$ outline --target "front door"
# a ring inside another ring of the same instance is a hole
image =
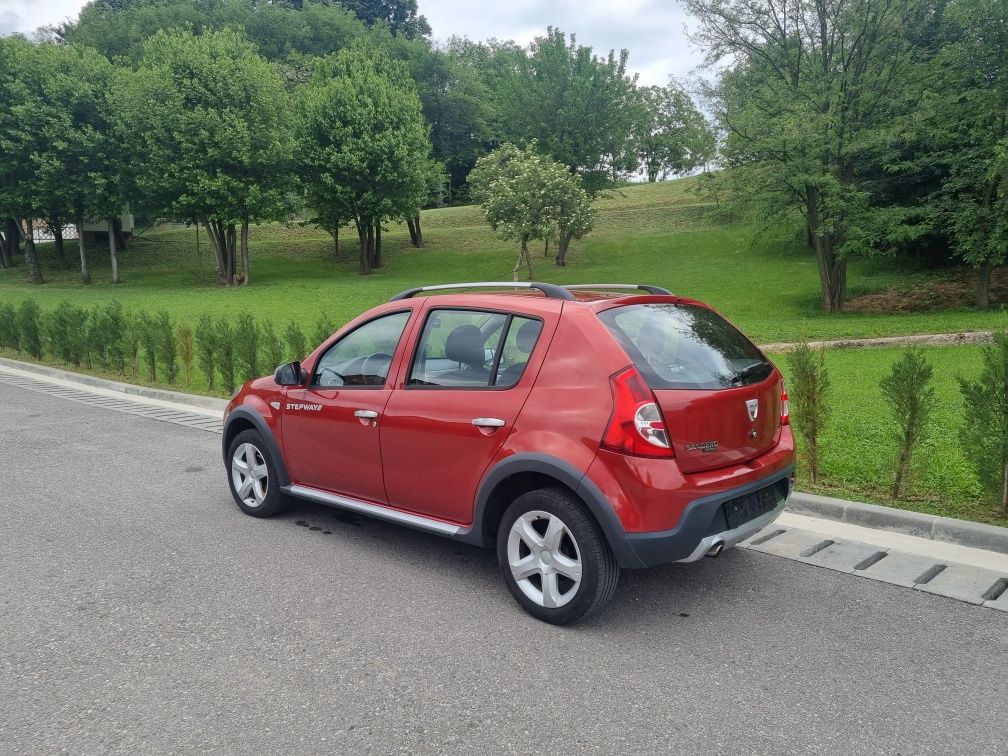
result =
[[[395,391],[383,413],[381,443],[386,491],[391,506],[462,525],[472,522],[474,493],[488,465],[504,443],[531,389],[537,363],[532,354],[547,324],[551,333],[556,321],[549,313],[540,318],[477,310],[432,308],[427,317],[402,389]]]
[[[294,483],[377,503],[385,503],[379,436],[380,419],[391,392],[388,375],[411,310],[381,316],[365,323],[340,338],[318,359],[308,385],[289,389],[285,400],[283,426],[284,455]]]

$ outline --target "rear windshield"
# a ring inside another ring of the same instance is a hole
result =
[[[714,389],[750,385],[764,380],[772,373],[773,367],[750,341],[728,322],[709,309],[695,305],[654,304],[621,306],[604,311],[598,316],[623,347],[653,389]]]

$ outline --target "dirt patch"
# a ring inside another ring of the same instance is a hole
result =
[[[847,301],[846,310],[852,312],[875,314],[898,314],[956,309],[974,306],[977,280],[977,272],[969,269],[959,269],[946,280],[922,283],[907,289],[894,289],[858,296]],[[1008,303],[1008,268],[998,268],[993,272],[990,289],[991,305]]]

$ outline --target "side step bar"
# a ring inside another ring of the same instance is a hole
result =
[[[339,508],[346,509],[414,528],[448,536],[456,536],[465,532],[466,528],[416,514],[406,513],[387,507],[345,496],[334,494],[298,484],[282,487],[284,492],[292,496]]]

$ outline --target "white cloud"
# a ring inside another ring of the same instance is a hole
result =
[[[75,18],[84,4],[84,0],[0,0],[0,35],[18,32],[29,34],[42,26],[59,23],[69,18]]]

